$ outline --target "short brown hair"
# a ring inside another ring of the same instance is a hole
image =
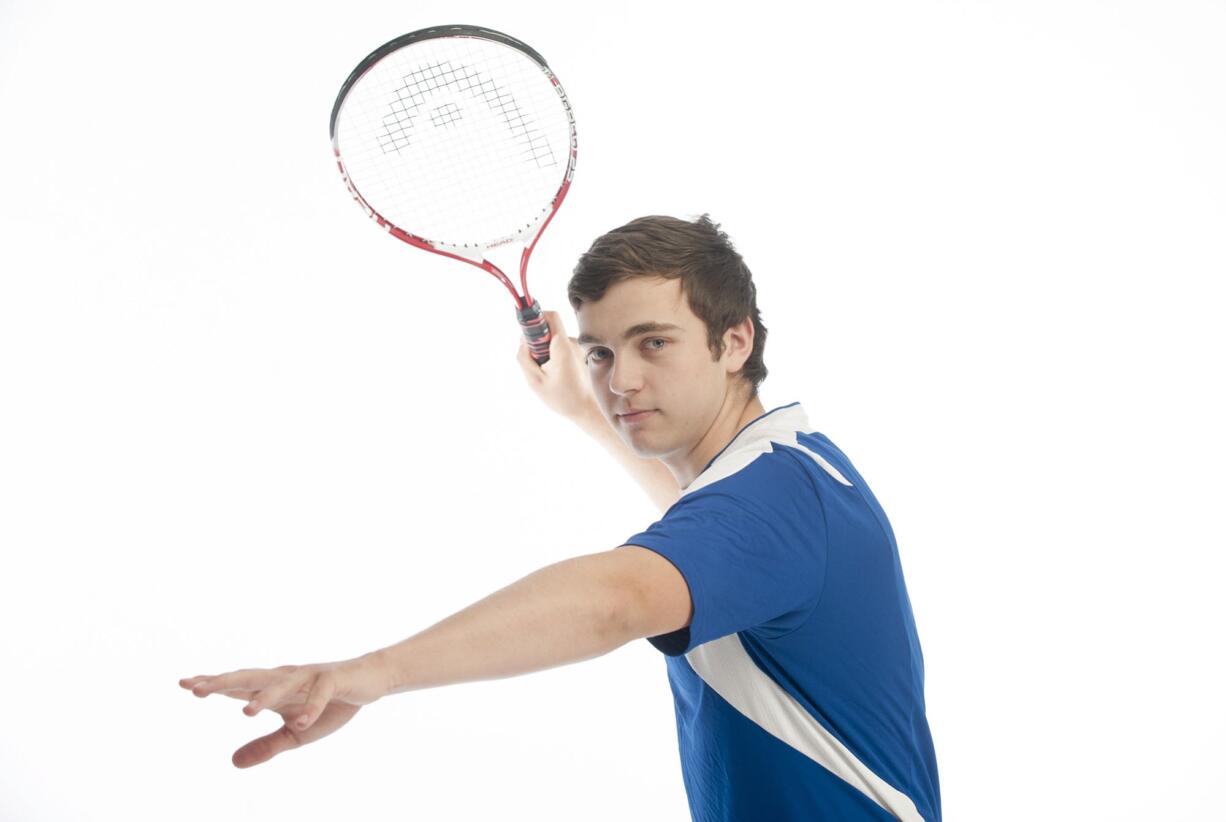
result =
[[[599,237],[579,259],[568,286],[568,299],[576,313],[584,302],[600,300],[611,285],[632,277],[658,277],[681,280],[681,289],[695,315],[702,319],[707,329],[708,345],[715,360],[723,354],[723,335],[729,329],[750,316],[754,330],[753,349],[738,375],[749,385],[751,397],[757,397],[757,388],[767,375],[763,354],[767,333],[756,304],[756,289],[749,270],[727,236],[706,213],[691,222],[668,216],[647,216],[636,219]]]

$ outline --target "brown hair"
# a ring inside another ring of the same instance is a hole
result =
[[[723,335],[729,329],[750,316],[754,330],[753,349],[738,374],[750,388],[750,398],[757,396],[757,388],[767,375],[763,354],[767,333],[756,304],[756,290],[749,270],[727,236],[706,213],[691,222],[667,216],[649,216],[638,218],[597,238],[586,253],[580,257],[568,286],[568,299],[576,312],[585,301],[599,301],[611,285],[632,277],[658,277],[681,280],[681,289],[694,313],[704,322],[714,360],[723,354]]]

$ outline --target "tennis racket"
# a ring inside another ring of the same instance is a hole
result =
[[[515,300],[517,317],[535,362],[547,362],[551,332],[527,284],[528,261],[539,238],[560,207],[573,179],[577,148],[574,116],[561,84],[540,55],[524,43],[500,32],[474,26],[452,25],[422,29],[390,40],[361,61],[342,85],[331,113],[330,134],[338,168],[354,200],[388,233],[409,245],[480,267],[502,282]],[[487,259],[489,250],[520,242],[520,295],[504,272]]]

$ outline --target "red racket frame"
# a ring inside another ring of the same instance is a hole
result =
[[[333,109],[330,126],[334,153],[339,171],[350,193],[367,214],[394,237],[412,246],[473,265],[491,274],[508,289],[516,303],[517,317],[533,358],[539,364],[547,363],[552,332],[542,316],[539,302],[531,297],[527,282],[528,261],[538,241],[557,212],[571,185],[577,158],[577,138],[569,102],[558,80],[540,55],[525,44],[500,32],[472,26],[445,26],[424,29],[404,35],[386,43],[362,61],[343,85]],[[514,241],[513,236],[477,250],[482,255],[480,260],[447,250],[401,228],[385,218],[369,204],[357,189],[346,170],[337,141],[336,121],[345,96],[359,78],[385,56],[413,42],[445,36],[463,36],[487,39],[517,48],[537,62],[555,87],[567,112],[571,128],[570,153],[566,175],[552,202],[550,211],[522,252],[520,262],[521,297],[505,273],[484,256],[488,250]]]

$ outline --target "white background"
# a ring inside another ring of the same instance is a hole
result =
[[[441,23],[478,23],[526,40],[546,57],[572,98],[580,135],[576,184],[533,258],[534,293],[571,319],[564,288],[575,259],[598,234],[641,214],[714,215],[753,268],[769,338],[766,408],[798,400],[868,479],[894,524],[926,660],[928,715],[936,745],[946,820],[1199,819],[1221,814],[1223,489],[1221,276],[1226,265],[1226,5],[1220,2],[597,3],[63,3],[0,1],[0,551],[0,819],[7,820],[418,819],[687,819],[664,657],[642,640],[593,661],[522,677],[398,695],[370,706],[336,735],[246,771],[233,768],[230,752],[281,722],[221,696],[199,700],[176,685],[184,675],[348,658],[399,640],[548,563],[614,547],[659,514],[598,447],[535,400],[514,362],[519,331],[505,289],[474,268],[416,251],[383,235],[349,199],[331,157],[326,124],[338,87],[361,57],[396,34]]]

